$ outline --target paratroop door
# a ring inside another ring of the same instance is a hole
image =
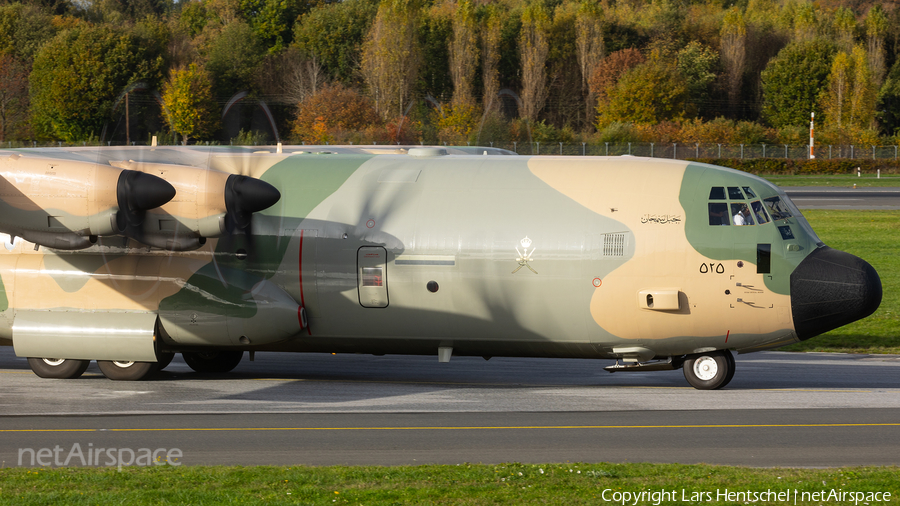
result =
[[[387,287],[386,250],[382,247],[367,247],[358,249],[358,288],[360,304],[364,307],[377,308],[387,307],[389,303]]]

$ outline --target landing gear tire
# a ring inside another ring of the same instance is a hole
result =
[[[734,374],[735,364],[732,354],[729,350],[719,350],[710,352],[686,356],[683,366],[684,375],[690,385],[698,389],[711,390],[722,388],[730,382]]]
[[[137,381],[143,379],[153,372],[157,371],[157,363],[151,362],[117,361],[112,361],[98,360],[97,363],[102,373],[108,378],[112,380],[127,381]]]
[[[156,368],[157,371],[161,371],[171,363],[174,358],[175,354],[173,353],[168,353],[162,352],[164,353],[157,353],[157,357]]]
[[[31,369],[38,377],[56,379],[72,379],[80,377],[86,370],[90,364],[89,360],[58,359],[50,358],[33,358],[29,357],[27,360]]]
[[[192,352],[183,352],[182,355],[188,366],[196,372],[201,373],[227,373],[234,369],[240,362],[243,356],[243,351],[236,351],[228,350],[226,351]]]

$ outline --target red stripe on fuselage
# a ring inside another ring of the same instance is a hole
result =
[[[303,286],[302,261],[303,253],[303,248],[304,230],[301,229],[300,237],[300,241],[298,259],[298,267],[299,279],[301,303],[298,309],[298,320],[302,326],[302,320],[300,312],[305,305]],[[311,335],[311,331],[309,328],[308,323],[307,325],[308,335]]]

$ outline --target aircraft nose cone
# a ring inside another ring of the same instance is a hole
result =
[[[827,247],[822,247],[815,250],[803,260],[791,275],[790,282],[792,311],[795,330],[799,339],[804,340],[863,318],[873,313],[878,307],[882,298],[882,286],[878,274],[871,265],[854,255]]]

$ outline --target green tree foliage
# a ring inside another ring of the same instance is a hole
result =
[[[825,87],[835,52],[835,47],[831,42],[821,39],[793,42],[785,47],[768,65],[762,73],[763,109],[763,117],[773,126],[778,128],[789,125],[802,125],[809,121],[810,112],[820,112],[819,101],[820,91]]]
[[[32,4],[11,3],[0,6],[0,53],[10,54],[21,60],[30,60],[44,43],[57,33],[51,21],[51,16]]]
[[[212,75],[219,93],[229,95],[239,91],[251,89],[255,74],[265,55],[265,49],[250,26],[242,21],[235,21],[226,25],[211,41],[207,56],[206,68]]]
[[[141,40],[124,31],[106,26],[83,26],[64,31],[46,43],[37,54],[30,78],[34,128],[40,136],[61,138],[67,141],[74,141],[100,135],[116,97],[131,83],[143,81],[153,85],[159,82],[164,59],[144,46]]]
[[[291,42],[293,35],[292,31],[294,22],[305,10],[306,3],[299,0],[240,0],[240,8],[242,16],[250,25],[258,40],[272,53],[278,53]]]
[[[183,144],[187,145],[190,139],[209,135],[216,129],[218,112],[212,91],[212,81],[208,72],[194,63],[185,68],[174,69],[170,72],[169,77],[164,86],[162,95],[165,108],[165,119],[175,133],[181,135]]]
[[[434,6],[429,9],[422,9],[419,21],[418,32],[418,45],[421,58],[418,82],[414,84],[414,91],[425,94],[429,94],[441,101],[451,101],[454,91],[454,85],[449,64],[453,34],[453,4],[445,3]]]
[[[302,16],[294,28],[294,43],[298,49],[317,61],[331,78],[349,84],[357,82],[359,63],[362,59],[361,48],[378,9],[378,2],[374,0],[344,0],[340,2],[324,4],[314,8]]]
[[[879,115],[879,120],[888,134],[900,135],[900,60],[891,69],[880,90],[877,99]]]
[[[688,112],[691,116],[703,112],[704,105],[708,103],[710,94],[710,87],[717,76],[716,72],[719,64],[719,54],[715,50],[696,41],[692,41],[676,54],[677,68],[686,81],[690,98],[691,108]]]
[[[683,75],[679,71],[675,63],[665,58],[654,58],[625,72],[615,85],[607,91],[608,103],[606,107],[599,110],[598,129],[616,121],[647,125],[669,120],[678,120],[685,116],[690,92]]]

